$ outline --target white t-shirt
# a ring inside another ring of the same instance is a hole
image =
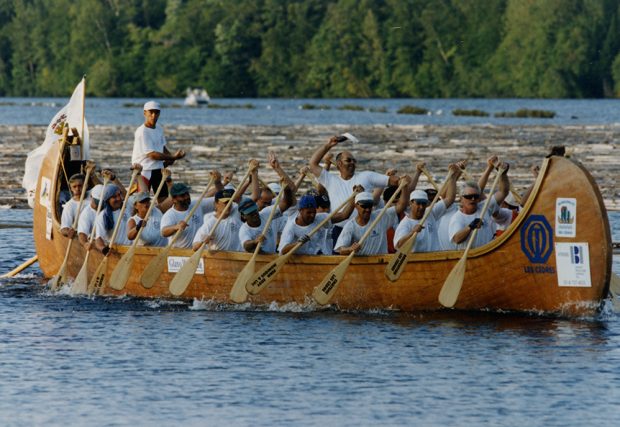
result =
[[[203,218],[205,214],[214,210],[214,199],[212,196],[211,198],[203,199],[199,208],[197,208],[188,222],[188,226],[180,233],[173,247],[180,248],[191,248],[194,237],[199,228],[203,225]],[[182,222],[196,203],[192,201],[188,209],[184,211],[178,211],[173,206],[166,211],[161,218],[160,231],[167,227],[178,224],[181,220]],[[168,238],[168,244],[174,236],[176,232]]]
[[[317,213],[313,222],[306,226],[302,226],[298,225],[293,216],[286,224],[282,233],[278,250],[281,254],[284,247],[289,244],[295,242],[301,237],[308,234],[322,221],[329,215],[326,213]],[[321,253],[324,248],[324,232],[329,228],[329,222],[327,222],[320,231],[314,234],[309,241],[300,247],[296,252],[297,254],[314,255]]]
[[[483,225],[477,232],[476,238],[472,244],[472,248],[476,248],[484,245],[488,243],[493,239],[495,230],[494,228],[492,213],[499,208],[494,196],[492,194],[492,199],[489,203],[489,207],[483,219]],[[449,227],[449,235],[451,240],[457,232],[461,230],[471,223],[475,219],[480,217],[480,213],[485,202],[478,203],[477,211],[474,213],[469,215],[463,213],[460,209],[452,216]],[[469,239],[469,235],[468,238],[456,246],[456,249],[465,249]]]
[[[163,161],[150,159],[147,155],[152,152],[156,152],[163,153],[166,142],[164,135],[163,128],[160,126],[153,129],[149,128],[143,124],[136,129],[131,164],[138,163],[142,165],[144,171],[149,171],[163,168]]]
[[[146,246],[163,247],[167,245],[167,239],[161,235],[161,220],[163,215],[159,208],[154,207],[146,224],[141,230],[140,238],[138,244],[140,246]],[[142,220],[137,214],[130,218],[132,218],[136,224],[140,223]]]
[[[80,202],[73,199],[69,199],[64,205],[61,217],[61,228],[72,228],[75,218],[77,214],[77,210]],[[84,212],[84,210],[88,204],[88,200],[85,200],[82,205],[81,212]]]
[[[95,222],[95,238],[102,238],[106,244],[109,244],[116,224],[119,220],[121,209],[117,209],[116,211],[113,211],[114,226],[109,230],[104,229],[104,218],[105,211],[102,210],[97,216]],[[126,209],[122,218],[120,219],[121,223],[117,232],[114,243],[116,245],[130,245],[131,243],[127,237],[127,222],[131,216],[128,209]]]
[[[93,209],[89,202],[85,208],[83,208],[78,221],[78,233],[82,233],[89,237],[95,222],[96,214],[96,209]]]
[[[439,201],[434,206],[431,213],[428,216],[421,231],[417,235],[415,243],[412,248],[412,252],[423,252],[440,251],[440,246],[438,236],[438,221],[447,210],[444,201]],[[394,247],[396,248],[399,240],[411,233],[412,229],[418,224],[420,220],[406,216],[399,224],[395,231],[394,238]]]
[[[243,223],[240,218],[239,211],[234,203],[230,215],[226,218],[221,220],[214,234],[214,240],[209,245],[210,250],[231,251],[241,252],[242,248],[239,239],[239,231]],[[217,222],[217,218],[214,212],[204,215],[203,224],[198,230],[193,240],[192,244],[201,242],[208,237]]]
[[[261,245],[261,251],[270,254],[276,253],[277,247],[278,226],[275,221],[277,217],[284,218],[280,213],[279,207],[271,205],[258,212],[262,223],[257,227],[252,227],[247,224],[247,222],[243,223],[239,231],[239,240],[243,251],[243,243],[250,240],[254,240],[262,233],[272,210],[276,208],[269,230],[266,234],[265,239]]]
[[[395,207],[390,207],[372,230],[356,254],[360,256],[380,254],[388,253],[387,238],[387,231],[389,227],[396,227],[399,220]],[[335,245],[336,252],[339,248],[350,246],[355,242],[359,242],[365,232],[379,214],[381,210],[371,212],[370,219],[366,225],[362,226],[358,224],[357,220],[350,220],[345,224]]]
[[[353,192],[354,185],[360,185],[368,192],[372,192],[374,188],[387,186],[389,181],[389,176],[369,171],[356,172],[348,181],[341,178],[340,174],[330,174],[327,170],[323,169],[318,179],[319,183],[327,189],[330,200],[330,207],[332,211],[340,206]],[[344,225],[342,222],[337,225]]]
[[[458,205],[454,202],[438,220],[437,223],[437,237],[439,246],[438,250],[442,251],[455,250],[457,246],[450,240],[449,227],[452,216],[458,211]]]

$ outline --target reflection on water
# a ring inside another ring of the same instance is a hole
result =
[[[422,313],[309,311],[303,306],[252,308],[200,302],[189,303],[127,298],[90,298],[51,294],[42,287],[36,267],[14,279],[0,281],[0,418],[16,425],[70,424],[143,425],[319,425],[519,425],[526,424],[571,426],[606,425],[620,416],[620,320],[607,311],[597,318],[575,320],[524,315],[488,313]],[[0,269],[7,271],[34,254],[29,228],[0,228],[0,237],[5,244],[0,248]],[[30,211],[0,211],[0,224],[30,222]],[[620,217],[614,214],[612,221],[616,241]]]

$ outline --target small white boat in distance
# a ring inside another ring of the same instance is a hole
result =
[[[207,92],[204,88],[192,88],[188,87],[186,90],[186,97],[184,103],[185,106],[193,107],[197,107],[203,105],[208,105],[210,98]]]

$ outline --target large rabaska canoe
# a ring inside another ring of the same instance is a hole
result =
[[[467,310],[523,311],[574,316],[595,314],[608,294],[613,254],[609,223],[603,201],[594,179],[582,165],[568,158],[553,156],[544,160],[532,194],[518,217],[502,235],[485,246],[470,251],[464,280],[455,309]],[[391,309],[409,312],[443,309],[437,298],[446,277],[462,255],[462,251],[411,254],[402,276],[395,282],[389,282],[384,273],[390,254],[354,258],[331,303],[346,310]],[[78,162],[70,162],[69,149],[60,142],[50,150],[41,167],[34,207],[34,238],[40,266],[46,278],[55,275],[63,262],[68,240],[59,233],[60,208],[56,202],[64,179],[63,167],[71,172],[80,167]],[[339,256],[293,256],[269,286],[257,296],[250,296],[249,301],[256,305],[294,303],[305,304],[311,302],[313,288],[344,258]],[[229,252],[208,253],[204,251],[204,273],[197,273],[181,299],[208,299],[223,303],[230,302],[228,294],[237,276],[252,254]],[[173,298],[167,288],[174,274],[166,269],[152,289],[145,289],[139,281],[143,269],[158,252],[157,248],[138,247],[133,266],[133,271],[124,290],[117,291],[107,286],[102,290],[105,295],[127,295],[150,298]],[[86,253],[80,245],[73,244],[68,265],[69,277],[76,277]],[[117,255],[111,256],[106,277],[110,276],[118,261],[128,248],[120,246]],[[89,272],[91,277],[102,259],[100,253],[89,256]],[[189,250],[174,249],[170,252],[169,265],[177,257],[189,257],[193,253]],[[274,255],[258,255],[256,269],[274,259]]]

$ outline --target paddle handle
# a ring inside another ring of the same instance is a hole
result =
[[[167,179],[163,178],[160,183],[154,195],[153,200],[150,205],[143,220],[143,222],[147,221],[148,220],[153,209],[155,205],[155,200],[157,200],[160,193]],[[132,244],[133,247],[137,246],[138,243],[143,230],[144,230],[144,227],[141,227],[138,231],[138,232]]]
[[[118,231],[123,220],[124,213],[126,209],[127,202],[129,198],[129,190],[132,186],[136,178],[139,173],[139,169],[134,169],[131,177],[128,189],[126,192],[125,196],[121,210],[119,214],[118,220],[114,228],[108,247],[112,247],[115,241]],[[107,258],[107,253],[106,256]]]
[[[429,171],[425,168],[422,168],[422,173],[426,176],[428,180],[435,189],[435,190],[439,192],[440,190]]]
[[[215,178],[212,175],[209,182],[197,200],[194,205],[190,210],[188,214],[184,219],[184,223],[188,223],[191,219],[196,210],[200,205],[206,194],[208,190],[214,181]],[[172,239],[169,242],[167,247],[169,248],[173,246],[183,230],[179,229],[174,235]]]

